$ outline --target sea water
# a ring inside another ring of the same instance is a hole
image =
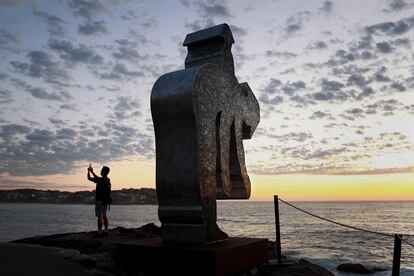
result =
[[[320,265],[339,275],[350,275],[338,273],[335,268],[339,264],[349,262],[361,263],[369,267],[381,267],[389,270],[374,275],[389,275],[392,264],[394,238],[367,233],[339,226],[320,220],[298,211],[280,202],[281,239],[283,255],[296,258],[303,258]],[[0,204],[0,241],[8,241],[36,235],[45,235],[69,232],[90,231],[95,230],[96,226],[93,206],[89,205],[22,204]],[[299,207],[323,217],[346,224],[370,230],[391,233],[414,235],[414,201],[404,202],[293,202]],[[260,237],[275,240],[274,206],[272,202],[234,201],[218,201],[218,225],[231,236]],[[137,227],[147,223],[159,224],[156,205],[112,205],[109,215],[110,221],[110,227]],[[402,248],[401,269],[402,275],[414,275],[414,247],[403,243]],[[414,238],[407,237],[407,241],[414,244]]]

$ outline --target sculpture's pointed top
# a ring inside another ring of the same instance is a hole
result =
[[[223,37],[227,42],[228,43],[234,43],[234,39],[231,31],[229,26],[228,25],[224,23],[225,24],[218,25],[211,27],[198,31],[188,34],[187,35],[184,41],[183,46],[189,46],[189,45],[198,43],[202,42],[219,37]]]

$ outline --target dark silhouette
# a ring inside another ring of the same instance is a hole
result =
[[[111,186],[110,179],[107,177],[110,171],[109,167],[103,166],[100,173],[101,177],[97,176],[93,171],[91,164],[88,168],[87,179],[95,183],[96,183],[95,202],[95,214],[97,218],[98,235],[108,235],[108,224],[107,211],[110,204],[112,200],[110,194],[111,190]],[[102,233],[102,226],[103,224],[105,229]],[[90,177],[92,173],[93,177]]]
[[[185,62],[185,69],[162,75],[154,84],[151,94],[151,109],[156,141],[156,185],[159,207],[158,213],[162,226],[162,241],[200,243],[207,243],[228,240],[228,235],[217,226],[216,199],[249,199],[251,191],[251,182],[246,170],[243,140],[251,138],[260,120],[260,110],[258,101],[247,83],[239,83],[234,72],[234,65],[231,47],[234,41],[230,28],[226,23],[195,32],[187,35],[183,45],[187,46],[188,52]]]

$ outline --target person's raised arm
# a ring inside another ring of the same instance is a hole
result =
[[[90,173],[92,172],[93,175],[95,175],[92,170],[93,169],[89,167],[88,170],[87,175],[87,179],[90,181],[94,182],[94,178],[92,177],[91,177]]]
[[[99,178],[99,176],[95,174],[92,167],[91,166],[90,171],[92,174],[94,178]]]

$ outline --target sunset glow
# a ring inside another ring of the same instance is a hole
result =
[[[90,162],[99,170],[102,165],[110,166],[113,189],[155,187],[155,143],[149,101],[152,86],[159,75],[182,68],[187,49],[181,45],[187,33],[225,22],[230,25],[236,42],[232,50],[239,82],[247,81],[260,103],[261,121],[252,139],[244,141],[247,168],[252,184],[252,200],[271,200],[275,193],[288,200],[414,200],[414,57],[412,53],[414,29],[413,5],[398,6],[392,1],[300,1],[89,1],[87,7],[83,1],[21,1],[0,2],[0,189],[34,188],[77,191],[95,188],[86,180],[86,169]]]

